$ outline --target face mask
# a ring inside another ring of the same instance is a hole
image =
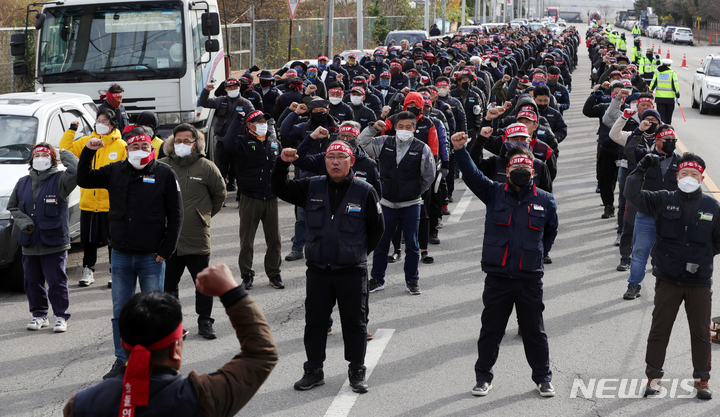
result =
[[[542,86],[547,84],[546,83],[545,81],[532,81],[532,85],[536,87]]]
[[[362,104],[363,102],[363,97],[361,96],[351,96],[350,98],[351,102],[354,106],[358,106]]]
[[[522,187],[529,184],[531,180],[531,176],[530,171],[521,167],[510,172],[510,180],[515,186]]]
[[[537,106],[539,111],[541,112],[545,112],[549,106],[549,104],[542,105],[538,104]]]
[[[227,94],[229,98],[236,98],[238,97],[240,93],[239,89],[234,89],[236,90],[227,90]]]
[[[439,88],[438,91],[438,95],[441,97],[446,97],[448,94],[448,89],[446,88]]]
[[[308,72],[308,79],[312,81],[314,81],[316,79],[317,75],[317,73],[313,71],[312,72]]]
[[[526,149],[529,149],[529,145],[531,145],[527,142],[512,142],[506,141],[504,144],[505,149],[508,151],[512,148],[515,147],[522,147]]]
[[[249,90],[250,89],[250,85],[248,84],[241,84],[240,87],[240,91],[244,92]]]
[[[413,137],[413,133],[412,131],[402,130],[398,130],[400,131],[396,131],[396,138],[402,142],[405,142],[409,140],[409,139]]]
[[[272,85],[273,81],[269,80],[260,80],[260,83],[261,87],[268,87]]]
[[[261,123],[263,124],[258,124],[255,126],[256,128],[255,134],[263,138],[266,134],[268,129],[267,123]]]
[[[400,73],[400,69],[396,67],[392,67],[390,71],[392,75],[396,76]]]
[[[350,66],[354,66],[356,62],[355,60],[348,60],[348,65]]]
[[[174,150],[176,155],[180,157],[184,157],[190,155],[192,151],[192,145],[187,145],[183,143],[184,144],[178,144],[174,145]]]
[[[423,65],[421,64],[415,64],[415,68],[419,71],[423,70]]]
[[[498,62],[492,61],[491,61],[490,65],[492,68],[496,68],[498,64],[496,63]]]
[[[327,113],[322,112],[324,113],[312,113],[312,121],[317,125],[323,124],[326,122],[327,118]]]
[[[671,142],[667,141],[662,144],[662,151],[667,154],[670,155],[675,151],[676,147],[676,142]]]
[[[142,151],[141,149],[136,151],[132,151],[128,153],[128,162],[135,168],[139,170],[144,168],[152,159],[151,157],[151,152]]]
[[[687,193],[691,193],[695,191],[699,188],[700,184],[697,180],[693,178],[688,176],[678,180],[678,188],[683,192]]]
[[[384,79],[380,79],[379,82],[380,87],[387,89],[390,85],[390,80],[388,79],[389,80]]]
[[[109,133],[110,131],[110,127],[106,125],[101,123],[97,123],[95,126],[95,132],[101,135],[105,135]]]
[[[340,103],[342,100],[342,98],[336,97],[330,97],[329,100],[332,105],[336,105]]]
[[[429,117],[431,113],[431,110],[429,109],[423,109],[423,112],[422,112],[425,117]]]
[[[34,169],[41,172],[45,171],[51,167],[51,160],[50,158],[42,157],[37,157],[39,158],[34,158],[32,162],[33,169]]]
[[[548,80],[547,83],[547,85],[551,86],[555,86],[559,83],[558,82],[557,80]]]
[[[419,108],[415,107],[409,107],[408,106],[407,111],[412,113],[416,118],[420,115],[422,111]]]
[[[469,82],[465,81],[467,82],[464,82],[460,83],[460,87],[464,90],[467,90],[469,87]]]
[[[651,125],[645,132],[649,134],[654,134],[657,128],[658,124],[654,123],[651,123]]]
[[[341,64],[340,61],[333,61],[333,63],[331,65],[332,68],[336,69],[340,68]]]
[[[352,140],[347,140],[345,141],[348,146],[350,146],[350,147],[354,154],[357,152],[357,147],[358,147],[357,143],[357,139],[350,139]]]
[[[319,71],[325,71],[327,69],[327,65],[325,64],[319,64],[318,67]]]
[[[302,77],[304,70],[301,68],[295,68],[298,77]]]

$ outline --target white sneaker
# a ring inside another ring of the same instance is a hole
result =
[[[66,332],[67,328],[67,323],[65,319],[63,318],[58,317],[57,319],[56,317],[56,322],[53,328],[53,332],[58,333],[62,332]]]
[[[42,328],[49,327],[49,320],[45,317],[33,317],[31,321],[27,326],[28,331],[29,330],[38,330]]]
[[[94,276],[94,272],[88,267],[84,267],[83,272],[82,278],[80,279],[79,284],[80,287],[86,287],[90,285],[95,282]]]

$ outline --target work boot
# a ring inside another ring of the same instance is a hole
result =
[[[293,261],[303,259],[304,256],[302,251],[298,251],[292,250],[285,258],[286,261]]]
[[[209,340],[216,339],[216,333],[213,328],[213,321],[208,319],[198,320],[198,334],[204,338]]]
[[[621,260],[620,264],[618,265],[616,269],[619,271],[626,271],[630,269],[630,260]]]
[[[699,381],[695,382],[694,386],[697,391],[697,398],[700,399],[707,400],[712,399],[712,392],[709,387],[708,385],[708,381]]]
[[[324,385],[324,373],[322,368],[315,369],[305,369],[302,379],[298,381],[293,385],[296,390],[308,390],[318,386]]]
[[[628,284],[628,288],[626,292],[623,297],[624,299],[628,300],[632,300],[641,296],[640,293],[641,288],[640,285],[634,284]]]
[[[246,290],[249,290],[253,285],[254,278],[253,274],[249,273],[246,274],[242,276],[243,285],[244,285]]]
[[[601,218],[606,219],[610,218],[615,216],[615,207],[612,205],[609,205],[605,206],[604,212],[601,216]]]
[[[349,370],[348,371],[349,384],[354,392],[359,393],[368,393],[368,385],[365,379],[365,370],[359,370],[355,371]]]

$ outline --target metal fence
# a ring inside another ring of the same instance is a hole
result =
[[[254,46],[253,42],[253,25],[249,23],[228,25],[224,39],[228,44],[225,48],[232,58],[232,71],[245,70],[254,64],[261,68],[276,69],[281,67],[288,61],[289,20],[255,20],[254,25]],[[324,52],[324,19],[295,19],[293,23],[291,59],[313,59]],[[13,57],[10,56],[10,34],[25,30],[22,28],[0,28],[0,94],[18,91],[31,91],[34,87],[30,77],[14,77],[12,67]],[[344,50],[357,48],[357,18],[341,17],[333,20],[333,53],[339,53]],[[366,49],[374,48],[378,45],[372,38],[377,17],[364,17],[364,44]],[[401,16],[388,16],[388,27],[400,29],[405,18]],[[29,31],[29,55],[34,54],[34,40],[35,28]],[[31,58],[29,72],[34,73],[32,66],[35,58]]]
[[[716,21],[706,22],[705,27],[700,29],[694,28],[692,29],[694,38],[698,41],[707,41],[709,45],[720,45],[720,22]]]

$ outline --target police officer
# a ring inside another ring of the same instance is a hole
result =
[[[500,184],[487,178],[476,168],[464,146],[468,138],[467,134],[459,132],[451,137],[460,170],[467,185],[487,206],[481,267],[487,274],[483,296],[482,326],[478,343],[478,359],[475,365],[476,384],[472,391],[475,396],[486,396],[492,387],[493,369],[513,304],[517,312],[527,359],[532,369],[532,378],[541,396],[555,396],[555,391],[551,383],[552,375],[549,365],[549,352],[542,314],[544,309],[542,279],[544,273],[543,254],[551,249],[557,234],[558,224],[555,201],[551,194],[537,188],[532,182],[534,172],[532,160],[524,156],[515,157],[509,161],[506,168],[508,183]]]
[[[653,274],[656,278],[654,304],[651,327],[646,350],[646,374],[649,380],[645,395],[654,395],[659,391],[660,379],[664,374],[663,366],[665,361],[667,347],[680,304],[684,301],[689,326],[695,387],[698,399],[712,399],[712,393],[708,387],[711,365],[711,344],[710,329],[713,259],[720,251],[720,203],[712,197],[703,193],[700,187],[706,165],[703,159],[693,153],[685,153],[678,161],[678,189],[674,191],[643,191],[643,185],[649,168],[661,165],[660,157],[649,153],[640,161],[636,170],[628,177],[625,191],[626,199],[655,220],[655,245],[653,251]]]
[[[645,82],[649,85],[653,79],[656,71],[655,64],[655,58],[654,53],[651,48],[648,48],[644,56],[639,56],[637,61],[638,71],[641,76]]]
[[[272,190],[282,199],[294,205],[304,207],[307,213],[306,252],[307,261],[306,282],[306,320],[304,339],[307,360],[304,365],[304,375],[293,387],[298,390],[306,390],[324,384],[323,364],[327,339],[327,327],[333,306],[338,302],[345,345],[345,358],[349,363],[348,376],[353,392],[364,393],[368,391],[364,363],[367,340],[368,298],[367,275],[367,255],[374,250],[385,230],[378,197],[372,186],[354,176],[351,167],[355,161],[352,149],[343,141],[335,141],[326,149],[325,160],[327,175],[302,178],[289,181],[288,176],[289,164],[299,159],[295,149],[288,148],[284,149],[272,175]]]
[[[675,101],[679,101],[680,94],[677,75],[675,71],[670,68],[672,64],[672,60],[668,59],[663,59],[660,65],[654,75],[649,88],[655,92],[655,98],[656,108],[663,122],[668,124],[672,124],[672,117],[675,105]]]

